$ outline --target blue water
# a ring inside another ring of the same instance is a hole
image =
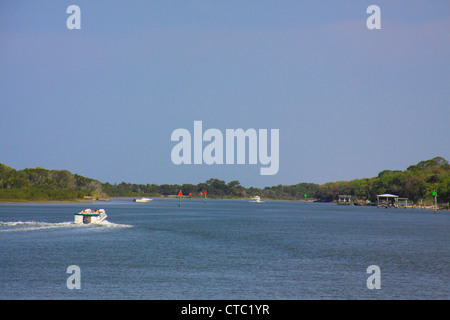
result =
[[[149,203],[135,203],[128,199],[118,199],[107,203],[83,204],[0,204],[0,299],[275,299],[449,299],[450,212],[442,211],[435,215],[431,210],[393,209],[296,202],[274,202],[255,203],[244,201],[208,200],[206,206],[202,200],[183,200],[181,209],[176,199],[156,199]],[[108,224],[97,226],[76,226],[72,224],[73,214],[88,207],[106,209]],[[380,269],[381,289],[367,289],[366,280],[371,274],[365,272],[370,265],[377,265]],[[69,265],[79,265],[81,289],[68,290],[66,280],[72,275],[66,272]]]

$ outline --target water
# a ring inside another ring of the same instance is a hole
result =
[[[208,200],[206,206],[202,200],[183,200],[181,209],[176,199],[156,199],[149,203],[134,203],[129,199],[118,199],[108,203],[82,204],[0,204],[0,299],[244,299],[283,300],[300,299],[450,299],[448,282],[449,276],[450,212],[441,212],[435,215],[429,210],[393,209],[293,202],[272,201],[261,203],[242,201]],[[77,226],[72,224],[73,214],[87,207],[106,209],[108,222],[102,225]],[[78,265],[81,271],[81,289],[68,290],[66,282],[70,274],[66,272],[69,265]],[[366,280],[371,274],[365,272],[370,265],[378,265],[381,271],[381,289],[368,290]]]

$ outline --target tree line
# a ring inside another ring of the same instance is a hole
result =
[[[339,194],[351,195],[358,199],[371,201],[373,202],[377,200],[377,195],[388,193],[397,195],[406,198],[416,203],[420,201],[432,201],[432,190],[437,190],[439,203],[448,203],[450,200],[450,167],[448,161],[441,157],[434,157],[436,158],[420,162],[416,165],[409,166],[406,170],[402,171],[398,170],[385,170],[380,172],[377,177],[351,180],[351,181],[332,182],[321,185],[315,196],[322,201],[331,201],[336,200]]]
[[[65,170],[49,170],[42,168],[16,170],[0,163],[0,199],[7,200],[58,200],[79,199],[86,196],[95,197],[134,197],[147,196],[151,197],[168,196],[175,196],[181,190],[184,195],[191,193],[193,197],[200,197],[203,192],[207,190],[209,198],[250,198],[256,195],[266,199],[283,200],[293,200],[312,199],[316,201],[329,202],[336,201],[340,194],[352,195],[352,198],[375,202],[377,194],[390,193],[407,198],[417,203],[421,200],[431,202],[433,190],[437,190],[440,204],[450,202],[450,166],[447,160],[441,157],[436,157],[429,160],[422,161],[415,165],[410,166],[405,170],[385,170],[380,172],[377,177],[357,179],[346,181],[329,182],[321,185],[313,183],[300,183],[293,185],[280,185],[262,188],[245,187],[237,180],[227,182],[214,178],[198,184],[136,184],[123,182],[118,184],[105,183],[78,175]]]
[[[249,198],[258,195],[261,197],[272,199],[296,200],[303,199],[305,194],[310,195],[314,194],[319,188],[319,184],[309,183],[302,183],[287,186],[281,185],[270,187],[266,187],[262,189],[253,187],[245,188],[238,180],[234,180],[228,183],[220,179],[212,178],[203,183],[195,184],[184,184],[180,185],[176,184],[171,185],[167,184],[158,185],[154,184],[135,184],[125,183],[115,184],[105,183],[102,188],[108,196],[117,197],[154,196],[170,196],[177,195],[180,189],[184,195],[192,194],[193,197],[200,197],[206,189],[209,198]]]
[[[80,199],[86,196],[100,197],[105,195],[102,189],[102,184],[100,181],[84,177],[80,175],[72,173],[66,170],[50,170],[39,167],[20,170],[14,169],[0,163],[0,200],[65,200]]]

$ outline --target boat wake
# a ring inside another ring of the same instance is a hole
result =
[[[132,225],[124,224],[120,224],[112,223],[107,220],[103,220],[103,221],[95,223],[91,223],[91,225],[96,226],[106,227],[117,228],[129,228],[134,226]]]
[[[98,223],[88,224],[76,224],[72,222],[49,223],[49,222],[24,221],[10,222],[0,222],[0,232],[28,231],[39,230],[51,229],[62,228],[77,228],[96,227],[119,228],[124,228],[133,227],[132,225],[120,224],[112,223],[106,220]]]

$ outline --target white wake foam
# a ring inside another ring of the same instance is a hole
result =
[[[133,225],[124,224],[120,224],[112,223],[107,220],[103,220],[102,222],[95,223],[83,225],[80,226],[88,226],[92,225],[105,227],[120,228],[126,228],[133,227]]]
[[[72,222],[49,223],[49,222],[24,221],[8,222],[0,222],[0,232],[22,231],[43,230],[47,229],[64,228],[89,227],[93,226],[115,228],[121,228],[134,227],[131,225],[121,224],[117,224],[104,220],[103,222],[94,224],[76,224]]]

